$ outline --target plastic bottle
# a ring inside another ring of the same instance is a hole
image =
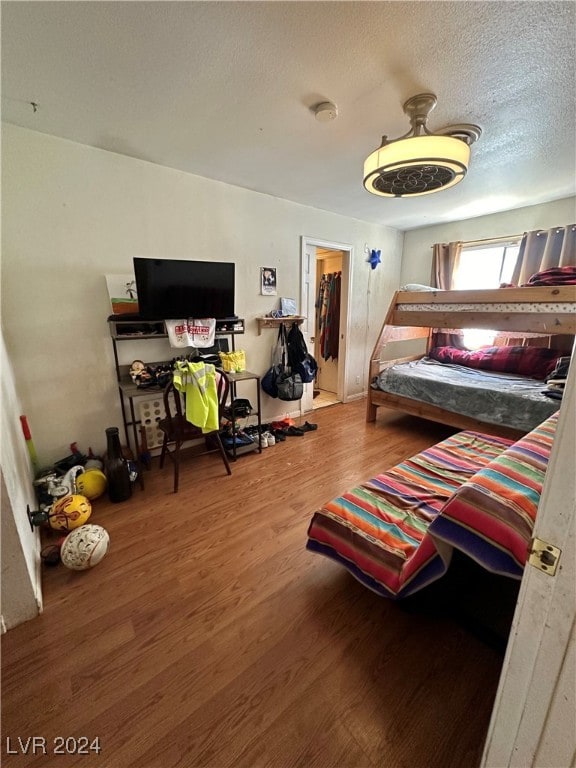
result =
[[[107,445],[107,453],[105,463],[105,472],[107,479],[107,490],[109,500],[114,503],[125,501],[131,497],[132,491],[128,462],[123,458],[122,453],[119,435],[119,431],[117,427],[111,427],[106,429]]]

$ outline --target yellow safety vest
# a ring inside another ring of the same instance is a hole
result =
[[[201,428],[203,432],[210,432],[219,429],[219,413],[215,366],[211,364],[188,362],[177,362],[173,375],[174,385],[177,390],[185,394],[186,404],[186,419],[196,426]]]

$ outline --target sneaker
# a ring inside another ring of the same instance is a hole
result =
[[[266,433],[264,433],[260,435],[260,448],[267,448],[269,445],[268,438]]]
[[[266,432],[267,442],[268,440],[268,447],[273,446],[276,444],[276,440],[274,435],[270,432]]]

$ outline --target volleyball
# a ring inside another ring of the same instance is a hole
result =
[[[90,502],[85,496],[77,494],[73,494],[64,496],[54,502],[48,514],[50,526],[56,530],[71,531],[85,524],[89,518],[92,510]]]
[[[100,469],[89,469],[76,477],[76,487],[78,492],[91,500],[95,499],[102,495],[105,491],[107,486],[107,482],[105,474]]]
[[[60,552],[61,562],[68,568],[74,570],[87,570],[98,564],[107,553],[109,545],[109,534],[102,526],[91,524],[81,526],[70,533],[63,542]]]

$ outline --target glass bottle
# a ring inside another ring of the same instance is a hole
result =
[[[104,469],[107,479],[107,491],[109,500],[114,503],[125,501],[131,497],[132,491],[128,462],[123,458],[122,453],[119,435],[119,431],[117,427],[111,427],[106,429],[107,445],[107,452]]]

